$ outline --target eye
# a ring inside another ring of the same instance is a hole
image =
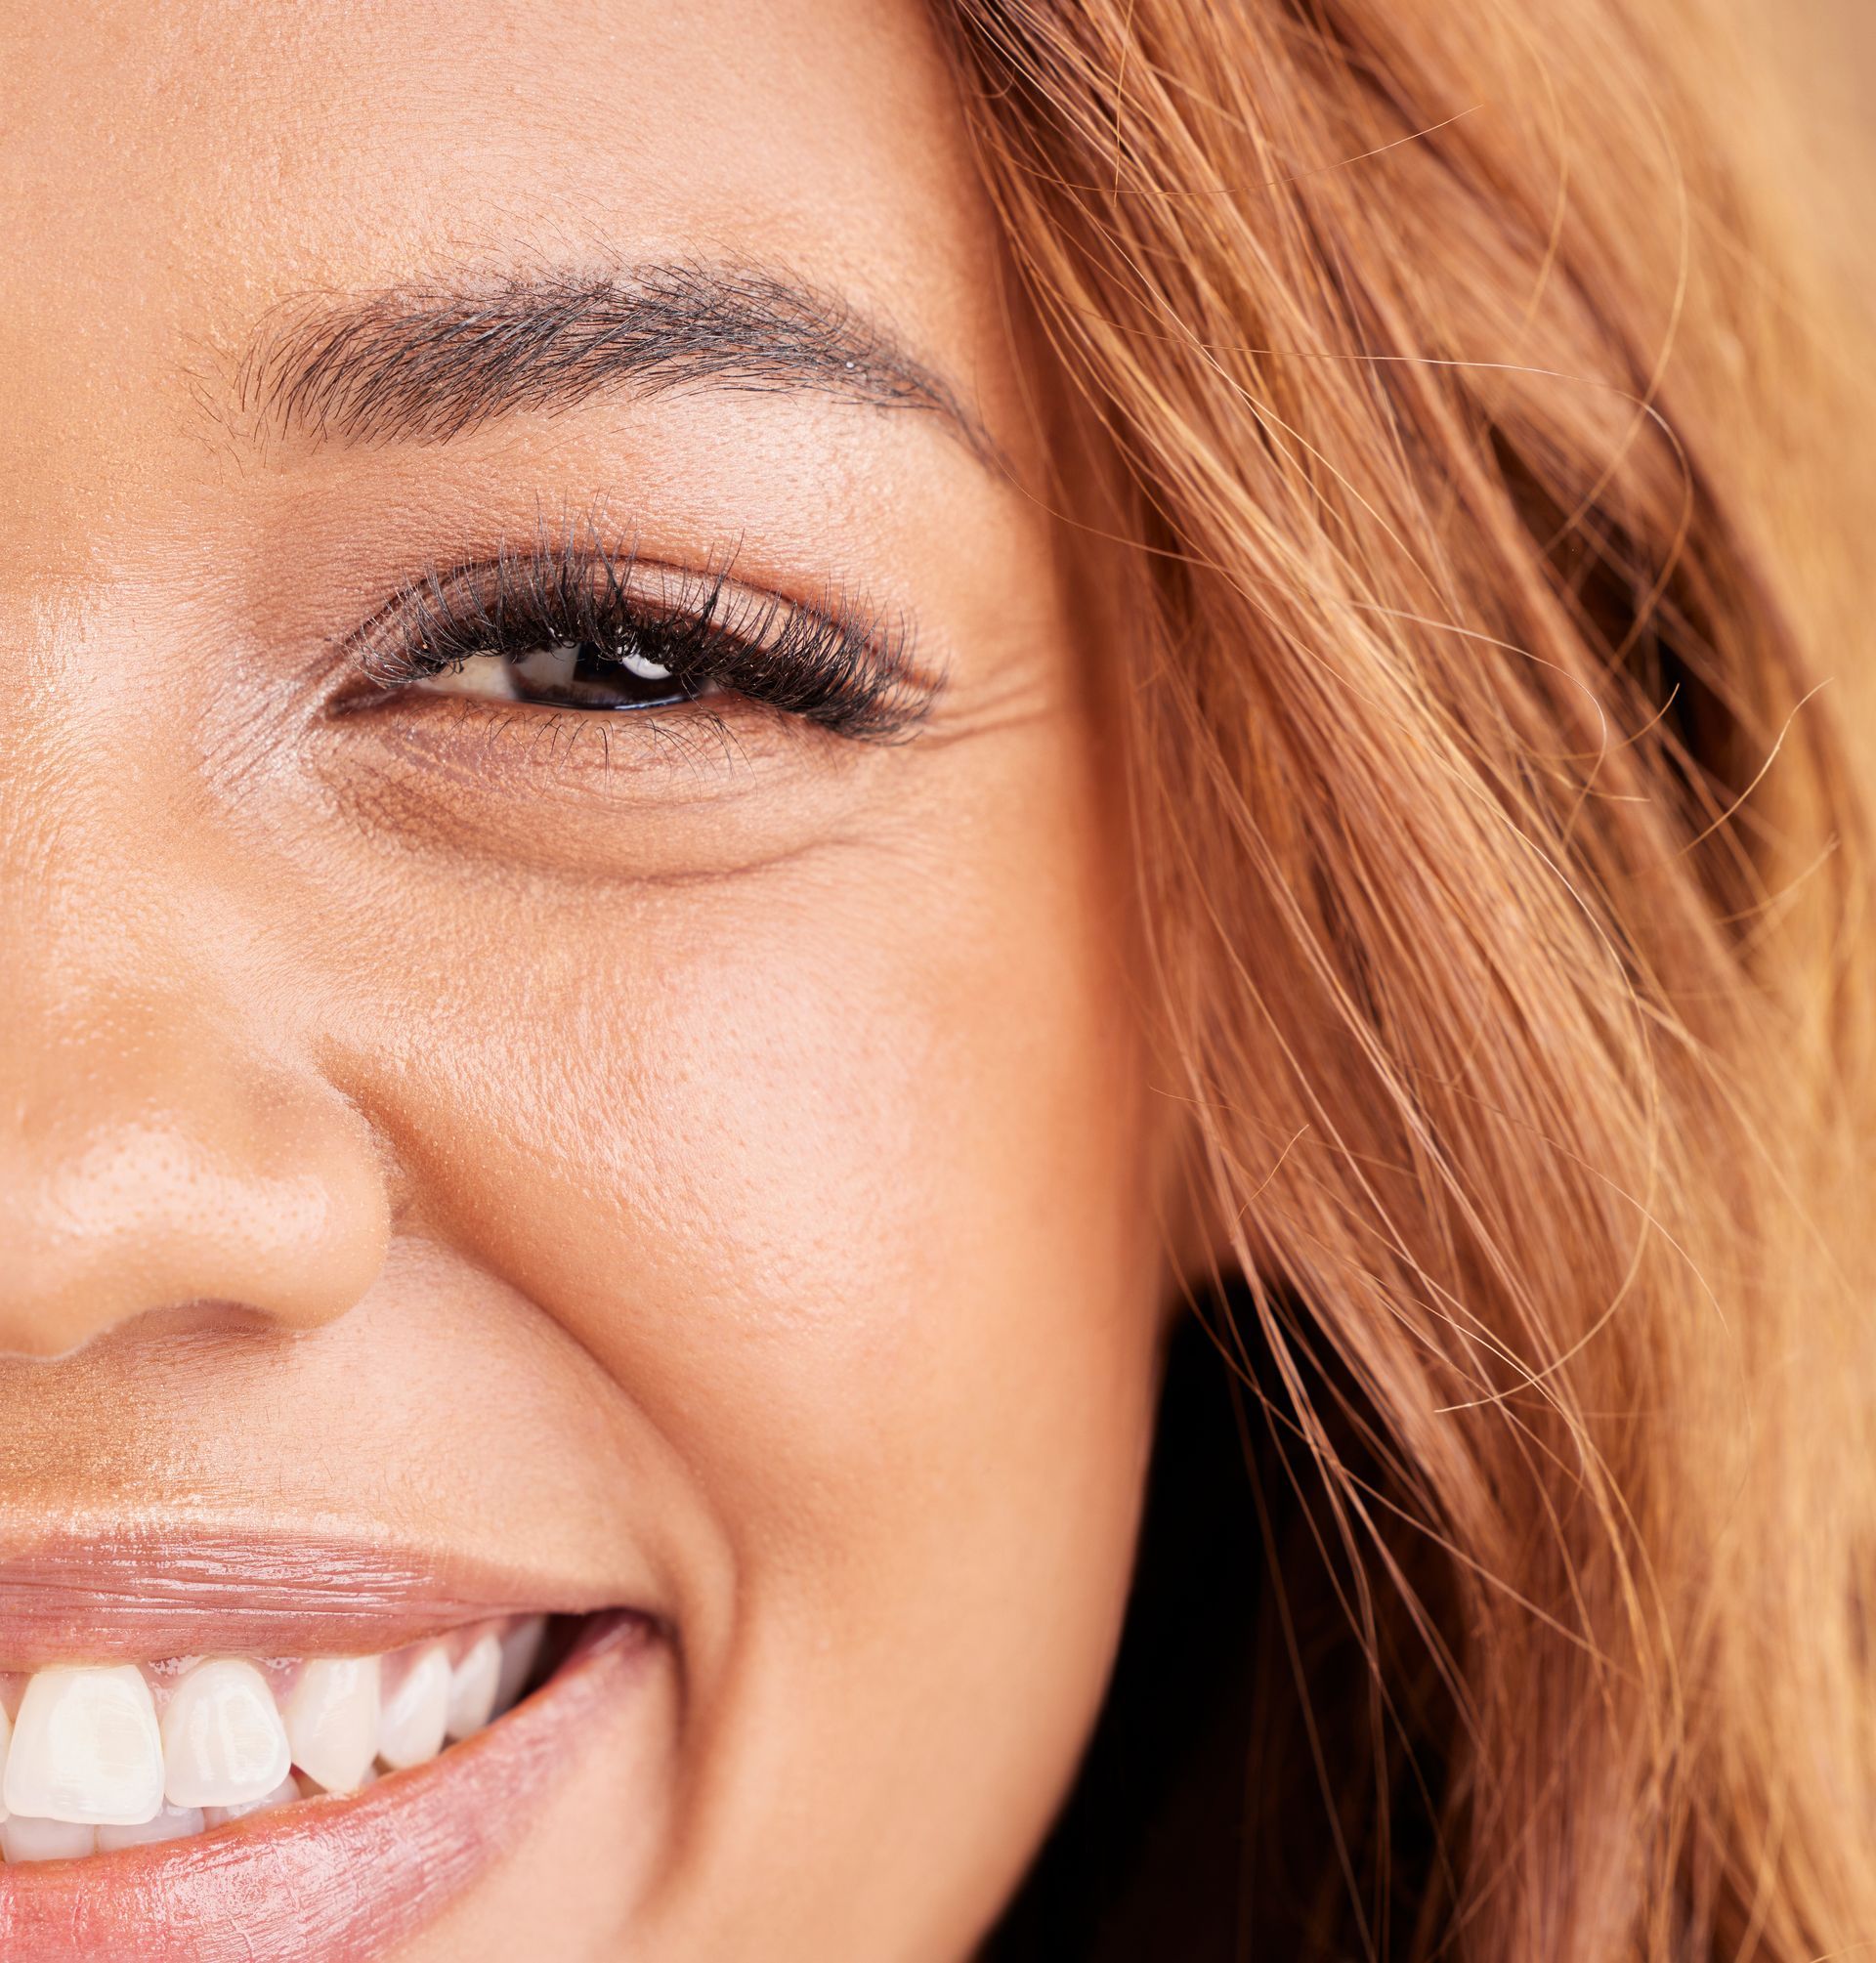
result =
[[[409,685],[418,692],[473,697],[495,701],[600,711],[653,708],[691,703],[712,692],[711,682],[678,680],[670,666],[658,661],[637,635],[626,635],[611,645],[592,640],[542,642],[535,646],[472,653]]]
[[[714,700],[855,740],[887,741],[914,733],[937,695],[943,679],[915,667],[909,656],[910,622],[885,620],[837,593],[818,603],[789,599],[730,577],[730,554],[701,572],[638,559],[632,554],[550,544],[418,574],[345,641],[367,685],[356,704],[389,706],[413,695],[447,695],[503,704],[604,713],[711,704],[699,714],[721,715]]]

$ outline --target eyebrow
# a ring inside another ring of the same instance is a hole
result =
[[[510,279],[458,290],[399,289],[343,300],[291,304],[259,333],[238,366],[236,402],[264,429],[362,445],[443,444],[508,414],[565,412],[600,395],[621,392],[642,398],[706,387],[752,393],[815,393],[881,409],[907,409],[928,416],[988,465],[997,462],[997,447],[959,392],[906,351],[887,330],[836,296],[775,273],[693,264],[643,266],[622,277]]]

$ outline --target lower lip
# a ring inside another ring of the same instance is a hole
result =
[[[654,1641],[643,1618],[618,1613],[595,1618],[558,1674],[510,1715],[418,1770],[389,1775],[358,1796],[309,1799],[252,1822],[238,1822],[182,1842],[56,1862],[0,1867],[0,1955],[17,1963],[363,1963],[383,1956],[448,1908],[521,1837],[603,1714],[636,1686]]]

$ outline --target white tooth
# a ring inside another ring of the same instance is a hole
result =
[[[141,1824],[101,1826],[97,1831],[97,1847],[99,1852],[109,1852],[131,1847],[158,1843],[198,1834],[204,1830],[204,1814],[199,1808],[165,1805],[152,1820]]]
[[[163,1803],[162,1746],[151,1693],[141,1672],[133,1664],[113,1667],[54,1667],[39,1671],[30,1679],[16,1721],[3,1785],[7,1812],[36,1819],[103,1825],[140,1824],[154,1817]]]
[[[502,1654],[500,1643],[493,1634],[485,1634],[471,1647],[451,1672],[446,1731],[452,1740],[466,1737],[488,1724],[492,1714],[500,1681]]]
[[[517,1625],[502,1638],[503,1659],[496,1699],[496,1710],[505,1712],[520,1696],[535,1664],[545,1634],[545,1617],[533,1615]]]
[[[271,1792],[258,1799],[223,1807],[213,1807],[203,1810],[206,1825],[215,1826],[283,1806],[301,1798],[299,1783],[289,1774]]]
[[[187,1807],[226,1807],[263,1798],[286,1777],[291,1756],[286,1732],[267,1680],[252,1662],[222,1657],[196,1665],[172,1691],[160,1720],[165,1765],[165,1795],[172,1804]]]
[[[393,1770],[415,1766],[437,1756],[444,1742],[450,1688],[450,1672],[446,1652],[434,1645],[423,1652],[384,1703],[379,1722],[378,1757]]]
[[[0,1826],[0,1848],[9,1863],[83,1857],[96,1851],[97,1829],[91,1825],[13,1814]]]
[[[289,1696],[284,1716],[292,1762],[327,1792],[350,1792],[360,1787],[377,1750],[380,1659],[373,1657],[315,1659],[304,1665]]]
[[[4,1707],[0,1704],[0,1822],[4,1822],[8,1815],[4,1801],[4,1778],[10,1745],[12,1727]]]

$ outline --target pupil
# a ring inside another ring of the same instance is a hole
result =
[[[548,644],[510,659],[510,672],[520,700],[542,704],[617,710],[672,704],[689,701],[695,692],[673,675],[650,677],[632,673],[615,651],[595,642]],[[657,665],[648,658],[642,658],[643,665]]]

